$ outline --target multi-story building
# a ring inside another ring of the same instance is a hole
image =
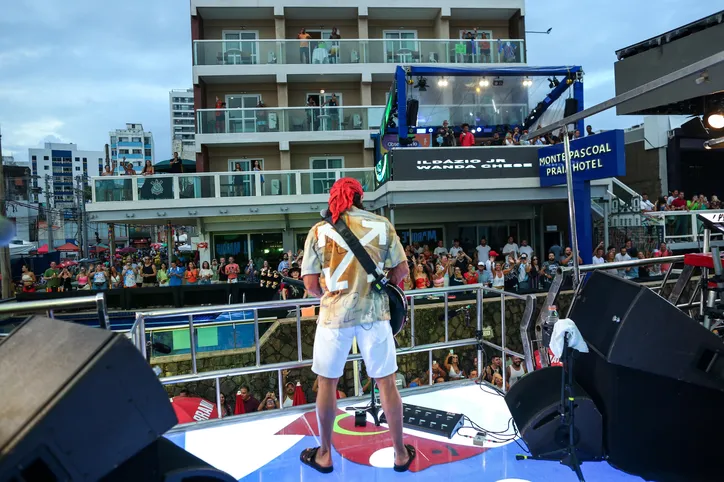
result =
[[[44,148],[32,148],[28,151],[33,179],[33,187],[37,188],[37,201],[49,213],[57,232],[55,242],[59,245],[76,239],[78,230],[77,217],[78,188],[80,184],[87,185],[87,179],[100,175],[104,159],[104,152],[98,151],[80,150],[76,144],[45,143]]]
[[[97,151],[80,150],[76,144],[45,143],[44,148],[32,148],[28,150],[35,187],[40,188],[37,201],[42,204],[47,204],[49,192],[56,206],[72,207],[76,200],[74,192],[77,181],[77,177],[88,178],[100,175],[104,159],[104,152]]]
[[[195,159],[195,121],[193,88],[188,89],[174,89],[169,94],[170,115],[171,129],[171,142],[172,150],[179,153],[182,159]]]
[[[111,162],[116,164],[116,172],[123,172],[119,163],[125,159],[126,163],[130,162],[133,166],[135,171],[140,173],[146,160],[150,160],[153,165],[155,160],[154,153],[154,143],[153,134],[149,131],[145,131],[142,124],[136,123],[127,123],[125,129],[119,129],[110,132],[110,156]]]

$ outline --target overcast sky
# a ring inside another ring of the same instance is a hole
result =
[[[27,160],[27,148],[42,146],[44,141],[75,142],[81,149],[102,150],[110,131],[124,126],[126,122],[139,122],[154,133],[157,160],[170,157],[170,129],[168,93],[171,89],[191,87],[190,13],[187,0],[131,0],[104,2],[93,0],[17,0],[4,2],[0,16],[0,123],[2,127],[3,155],[13,155],[20,161]],[[582,65],[585,72],[585,104],[590,106],[614,96],[613,66],[615,51],[716,12],[722,0],[658,0],[654,3],[629,0],[611,0],[607,2],[562,0],[533,0],[527,2],[526,25],[528,30],[552,30],[550,35],[528,34],[528,65]],[[610,111],[587,120],[596,129],[622,128],[641,122],[639,117],[617,117]]]

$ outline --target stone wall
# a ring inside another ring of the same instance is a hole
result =
[[[283,319],[274,323],[261,338],[260,358],[263,365],[298,360],[296,324],[295,319]],[[425,345],[445,341],[444,306],[442,302],[415,306],[415,346]],[[255,348],[197,353],[197,371],[202,372],[255,366]],[[270,391],[278,392],[278,374],[273,372],[245,376],[229,377],[220,380],[221,388],[227,399],[231,400],[240,386],[247,385],[257,398]],[[449,302],[448,312],[464,308],[462,313],[450,315],[448,328],[448,339],[452,341],[475,337],[476,323],[476,300]],[[507,297],[505,301],[506,348],[521,353],[520,324],[526,301]],[[497,345],[501,345],[501,298],[486,298],[483,302],[483,325],[493,333],[485,339]],[[399,371],[406,376],[408,381],[422,375],[428,369],[429,355],[425,352],[398,356]],[[190,355],[153,358],[151,363],[160,367],[164,377],[192,373]],[[215,381],[211,379],[194,383],[166,385],[169,394],[175,397],[182,389],[211,400],[215,400]],[[303,318],[301,322],[302,359],[312,360],[314,334],[316,327],[315,318]],[[311,389],[315,376],[309,367],[290,371],[289,379],[293,381],[299,380],[304,388],[308,400],[314,400],[314,394]],[[354,394],[354,379],[352,363],[347,363],[344,376],[340,381],[340,389],[349,395]],[[472,367],[476,351],[474,346],[455,348],[464,368]],[[412,341],[409,322],[397,337],[399,347],[409,347]],[[571,296],[570,291],[560,294],[559,309],[567,309]],[[433,359],[442,363],[449,350],[433,350]],[[545,294],[535,295],[537,314],[545,300]],[[486,348],[487,356],[492,355],[495,350]],[[469,320],[463,315],[464,310],[470,312]]]

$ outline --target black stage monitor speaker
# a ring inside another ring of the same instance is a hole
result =
[[[521,378],[513,385],[505,396],[505,400],[522,437],[534,457],[565,448],[568,444],[568,430],[562,431],[559,410],[561,399],[562,367],[548,367],[533,372]],[[580,385],[573,385],[575,400],[574,408],[575,432],[574,436],[577,441],[577,446],[585,460],[600,459],[603,455],[603,423],[601,414],[593,401]]]
[[[683,381],[609,363],[600,355],[592,351],[587,354],[580,354],[575,361],[574,370],[575,379],[593,399],[604,418],[604,444],[610,465],[629,473],[660,482],[708,482],[724,480],[724,470],[720,459],[711,453],[712,447],[724,446],[724,417],[720,414],[724,403],[724,392]],[[603,297],[601,309],[610,301]],[[659,323],[665,324],[671,320],[661,319]],[[685,329],[682,333],[682,344],[686,335]]]
[[[587,343],[609,363],[635,369],[701,386],[724,391],[724,345],[719,338],[664,299],[646,287],[607,273],[596,271],[589,276],[574,303],[569,317],[575,322]]]
[[[578,111],[578,103],[577,99],[573,98],[568,98],[565,102],[564,113],[564,117],[568,117],[577,113]]]
[[[62,480],[85,481],[98,480],[131,457],[157,440],[159,436],[178,422],[163,387],[140,353],[122,334],[41,317],[33,317],[15,330],[0,343],[0,386],[2,390],[2,403],[0,407],[0,481],[49,481]]]

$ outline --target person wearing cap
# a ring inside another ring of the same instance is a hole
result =
[[[492,272],[486,268],[486,263],[482,261],[477,262],[478,270],[478,277],[479,283],[486,285],[490,285],[492,282]]]
[[[290,283],[284,282],[281,290],[282,300],[295,299],[301,299],[307,297],[307,291],[298,284],[296,283]],[[302,281],[300,278],[301,270],[299,267],[293,267],[288,270],[288,275],[292,280],[298,280],[300,284]],[[283,273],[284,276],[288,276],[287,275]]]
[[[524,292],[529,291],[531,286],[530,281],[530,274],[531,267],[527,253],[522,253],[517,261],[518,267],[518,291]]]
[[[289,380],[285,385],[285,394],[282,406],[284,408],[292,407],[293,403],[295,388],[295,384]]]
[[[485,260],[485,269],[492,274],[494,270],[495,264],[496,259],[499,255],[496,251],[492,250],[489,252],[489,256],[487,260],[486,262]]]

